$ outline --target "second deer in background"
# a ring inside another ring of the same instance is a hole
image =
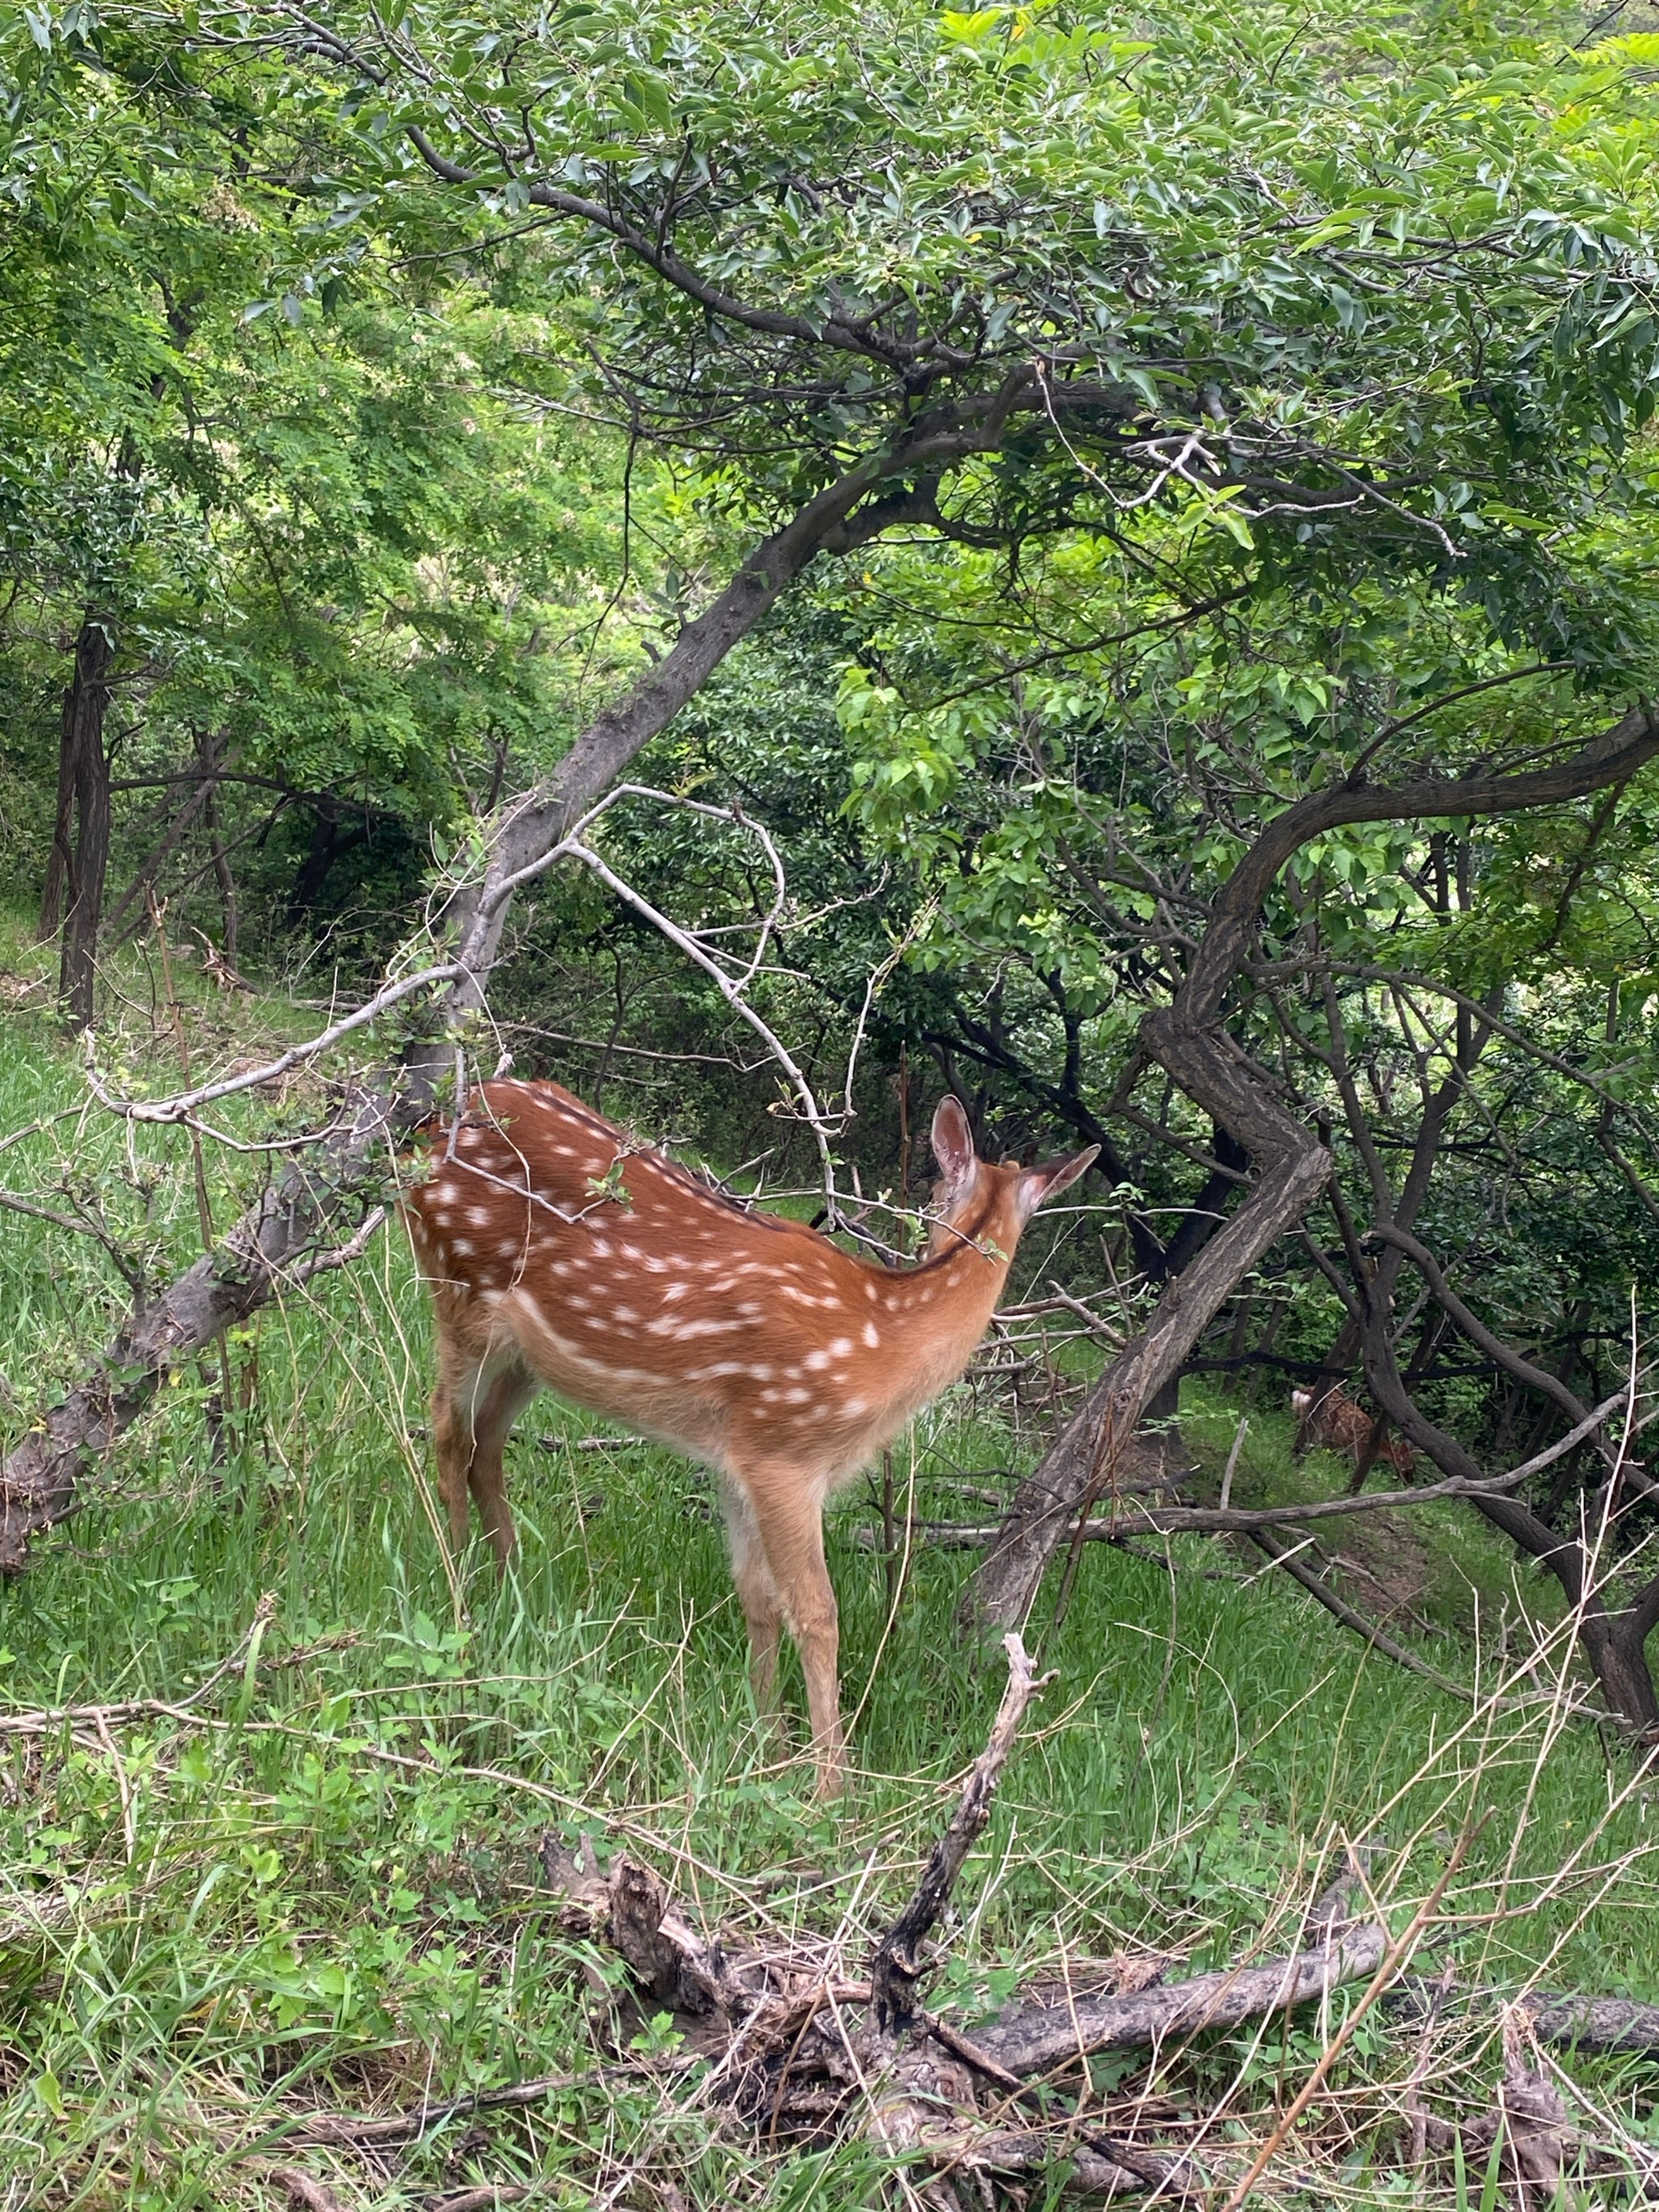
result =
[[[1297,1421],[1294,1449],[1297,1455],[1315,1445],[1351,1456],[1356,1464],[1351,1490],[1359,1491],[1371,1468],[1380,1461],[1390,1465],[1402,1478],[1409,1480],[1415,1469],[1415,1455],[1403,1439],[1389,1436],[1385,1419],[1370,1415],[1337,1383],[1293,1389],[1291,1402]]]
[[[750,1634],[754,1689],[763,1710],[773,1705],[781,1630],[787,1625],[802,1656],[821,1794],[837,1786],[842,1758],[836,1604],[825,1565],[821,1520],[827,1495],[860,1474],[919,1411],[961,1376],[990,1321],[1025,1222],[1090,1165],[1097,1147],[1030,1170],[978,1159],[963,1108],[947,1096],[934,1115],[931,1141],[940,1173],[927,1255],[915,1267],[892,1269],[852,1255],[797,1221],[744,1208],[625,1135],[555,1084],[507,1081],[484,1085],[453,1131],[436,1129],[430,1176],[408,1194],[406,1217],[436,1312],[439,1377],[433,1407],[441,1486],[457,1549],[465,1544],[474,1499],[503,1569],[514,1546],[501,1455],[514,1419],[543,1387],[711,1466],[720,1479],[735,1581]]]

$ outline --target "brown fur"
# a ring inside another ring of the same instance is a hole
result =
[[[1414,1454],[1405,1440],[1388,1435],[1386,1424],[1368,1413],[1337,1384],[1322,1390],[1297,1389],[1291,1393],[1291,1406],[1297,1417],[1297,1452],[1316,1446],[1351,1456],[1361,1474],[1381,1460],[1408,1480],[1415,1471]]]
[[[961,1106],[947,1097],[933,1126],[944,1200],[927,1256],[915,1267],[890,1270],[848,1253],[803,1224],[736,1206],[653,1152],[631,1149],[623,1133],[553,1083],[495,1082],[475,1094],[452,1144],[438,1131],[429,1177],[408,1195],[405,1213],[436,1312],[439,1377],[432,1407],[441,1491],[457,1549],[466,1542],[471,1496],[503,1569],[515,1542],[501,1454],[514,1418],[542,1387],[709,1464],[720,1476],[736,1584],[749,1628],[757,1699],[772,1705],[781,1627],[787,1624],[801,1653],[822,1789],[835,1787],[841,1758],[837,1608],[824,1564],[821,1520],[826,1495],[856,1474],[965,1368],[993,1313],[1025,1220],[1089,1164],[1094,1150],[1028,1171],[977,1160]]]

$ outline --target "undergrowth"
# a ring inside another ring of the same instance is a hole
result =
[[[410,2207],[471,2182],[527,2182],[553,2205],[850,2207],[878,2199],[880,2163],[863,2142],[792,2151],[722,2126],[670,2028],[645,2023],[627,2066],[604,2065],[594,2023],[616,1962],[560,1931],[538,1869],[544,1832],[647,1857],[707,1925],[839,1936],[850,1973],[907,1891],[995,1708],[1002,1663],[955,1628],[971,1555],[928,1545],[916,1523],[978,1517],[1039,1443],[961,1391],[935,1407],[895,1461],[901,1557],[885,1559],[871,1495],[854,1491],[830,1523],[854,1775],[842,1803],[815,1806],[805,1763],[757,1729],[746,1685],[744,1634],[705,1479],[672,1455],[611,1436],[544,1398],[523,1418],[509,1459],[523,1556],[500,1587],[476,1553],[449,1562],[439,1539],[423,1431],[427,1327],[401,1232],[392,1229],[355,1266],[287,1297],[227,1347],[230,1403],[217,1358],[187,1365],[109,1461],[82,1511],[1,1594],[0,2203],[171,2211],[281,2201],[284,2130],[313,2108],[368,2111],[550,2075],[571,2081],[526,2110],[450,2124],[396,2154],[306,2152],[306,2168],[346,2207]],[[1467,1844],[1417,1969],[1512,1993],[1537,1985],[1648,1996],[1659,1985],[1658,1820],[1632,1755],[1573,1709],[1584,1697],[1545,1592],[1450,1504],[1409,1535],[1431,1565],[1402,1637],[1486,1702],[1459,1699],[1369,1650],[1259,1557],[1194,1538],[1137,1552],[1088,1545],[1061,1620],[1049,1585],[1029,1635],[1052,1674],[963,1881],[928,2001],[970,2027],[1034,1981],[1054,1987],[1151,1953],[1180,1972],[1285,1948],[1344,1839],[1380,1838],[1370,1878],[1396,1927]],[[1449,2201],[1473,2182],[1400,2165],[1400,2087],[1421,2054],[1416,2029],[1379,2009],[1357,2034],[1271,2185],[1355,2202]],[[119,1310],[119,1284],[97,1242],[11,1213],[0,1242],[0,1373],[15,1434]],[[1204,2126],[1213,2146],[1257,2140],[1316,2061],[1342,1997],[1326,2013],[1095,2068],[1092,2094]],[[11,1150],[6,1181],[54,1206],[53,1181],[101,1194],[111,1233],[137,1242],[160,1277],[197,1249],[195,1199],[178,1139],[124,1133],[90,1112]],[[71,1056],[27,1012],[0,1071],[0,1133],[84,1100]],[[1291,1466],[1288,1417],[1255,1405],[1234,1491],[1239,1499],[1336,1489],[1334,1462]],[[1490,2024],[1437,2062],[1438,2110],[1487,2106],[1498,2060]],[[1653,2068],[1574,2062],[1601,2112],[1646,2135]],[[1212,1477],[1226,1456],[1241,1408],[1222,1395],[1188,1393],[1184,1433]],[[210,1196],[222,1226],[258,1168],[244,1156],[210,1156]]]

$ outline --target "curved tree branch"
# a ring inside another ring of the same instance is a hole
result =
[[[1139,1043],[1188,1095],[1245,1146],[1260,1175],[1241,1209],[1160,1300],[1146,1330],[1125,1347],[1018,1492],[969,1594],[969,1608],[984,1625],[1006,1629],[1028,1619],[1047,1563],[1064,1534],[1110,1484],[1115,1461],[1161,1387],[1173,1381],[1210,1320],[1270,1245],[1305,1212],[1330,1176],[1330,1156],[1281,1101],[1270,1073],[1250,1059],[1220,1025],[1226,992],[1247,960],[1261,907],[1279,872],[1310,839],[1354,823],[1503,814],[1567,803],[1622,782],[1659,754],[1659,715],[1644,702],[1572,755],[1548,769],[1509,776],[1476,775],[1370,787],[1358,775],[1295,803],[1258,836],[1212,903],[1210,923],[1172,1004],[1144,1018]],[[1553,1559],[1559,1545],[1517,1500],[1495,1499],[1484,1510],[1537,1556]],[[1368,1338],[1367,1376],[1377,1401],[1415,1444],[1427,1427],[1393,1372],[1385,1395]],[[1421,1446],[1446,1470],[1472,1480],[1480,1472],[1454,1442],[1437,1432]]]

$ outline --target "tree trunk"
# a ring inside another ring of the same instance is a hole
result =
[[[49,875],[48,893],[55,908],[60,891],[66,896],[59,987],[59,1000],[75,1028],[85,1028],[93,1019],[96,955],[110,844],[111,808],[109,765],[103,742],[112,649],[109,630],[89,612],[77,636],[72,678],[64,705],[58,821],[53,856],[61,869],[55,884]],[[70,781],[76,826],[73,852],[69,849],[64,781],[66,773]],[[47,907],[43,900],[43,934]]]
[[[1659,716],[1644,704],[1556,768],[1508,777],[1479,776],[1373,788],[1352,779],[1300,799],[1262,830],[1212,903],[1210,923],[1170,1008],[1149,1013],[1140,1026],[1140,1048],[1245,1146],[1261,1172],[1243,1206],[1161,1299],[1146,1329],[1127,1346],[1018,1493],[963,1603],[967,1620],[1002,1631],[1028,1618],[1047,1560],[1082,1508],[1109,1484],[1113,1463],[1159,1388],[1176,1377],[1205,1327],[1272,1243],[1306,1211],[1329,1174],[1329,1155],[1280,1103],[1272,1073],[1252,1060],[1220,1026],[1225,994],[1249,951],[1263,900],[1279,871],[1305,842],[1340,824],[1382,820],[1471,816],[1562,804],[1621,781],[1659,752]]]
[[[61,925],[64,891],[71,866],[76,760],[81,723],[76,710],[78,702],[76,684],[73,678],[63,702],[60,721],[60,744],[53,833],[48,854],[37,937],[44,944],[57,935]]]
[[[368,822],[360,822],[348,830],[342,830],[338,803],[331,795],[321,794],[307,800],[313,810],[312,832],[307,854],[298,871],[287,902],[286,919],[290,926],[299,926],[313,914],[336,861],[368,841]]]
[[[1062,1534],[1110,1484],[1115,1462],[1164,1387],[1172,1383],[1206,1328],[1279,1235],[1305,1212],[1329,1176],[1330,1158],[1310,1132],[1279,1105],[1268,1079],[1223,1030],[1185,1020],[1178,1006],[1146,1017],[1140,1042],[1188,1093],[1242,1139],[1262,1170],[1240,1212],[1224,1224],[1161,1297],[1146,1329],[1114,1362],[1036,1470],[1019,1487],[995,1543],[978,1568],[963,1609],[969,1620],[1000,1629],[1023,1623],[1030,1614],[1046,1565]]]
[[[204,817],[220,902],[225,963],[234,976],[238,968],[239,912],[235,885],[225,848],[217,797],[217,766],[216,738],[205,730],[198,732],[198,748],[203,772]]]
[[[1659,1622],[1659,1577],[1653,1580],[1629,1605],[1609,1608],[1606,1573],[1579,1537],[1562,1537],[1519,1498],[1489,1492],[1469,1499],[1477,1512],[1555,1577],[1570,1607],[1579,1613],[1578,1643],[1612,1711],[1638,1735],[1659,1741],[1659,1705],[1645,1652],[1646,1638]],[[1367,1299],[1364,1319],[1364,1373],[1377,1404],[1412,1445],[1426,1455],[1444,1474],[1466,1480],[1481,1481],[1486,1473],[1458,1440],[1430,1422],[1406,1388],[1389,1334],[1387,1310],[1373,1297]]]
[[[77,636],[70,681],[64,696],[60,724],[60,745],[53,835],[48,855],[37,935],[43,943],[57,934],[62,921],[64,895],[74,866],[73,836],[79,756],[86,729],[88,699],[85,678],[90,675],[100,647],[107,659],[108,641],[92,610],[87,611]],[[97,712],[100,736],[103,708]]]
[[[219,753],[220,738],[204,737],[199,742],[205,758],[213,763],[140,863],[133,878],[106,917],[104,932],[106,945],[112,949],[124,942],[124,926],[137,909],[137,918],[126,933],[131,935],[143,918],[145,896],[163,867],[214,796],[216,775],[234,763],[235,749]]]
[[[1584,1621],[1582,1639],[1585,1652],[1610,1707],[1634,1729],[1651,1741],[1659,1741],[1659,1703],[1645,1650],[1646,1636],[1652,1624],[1640,1604],[1617,1613],[1589,1615]]]

